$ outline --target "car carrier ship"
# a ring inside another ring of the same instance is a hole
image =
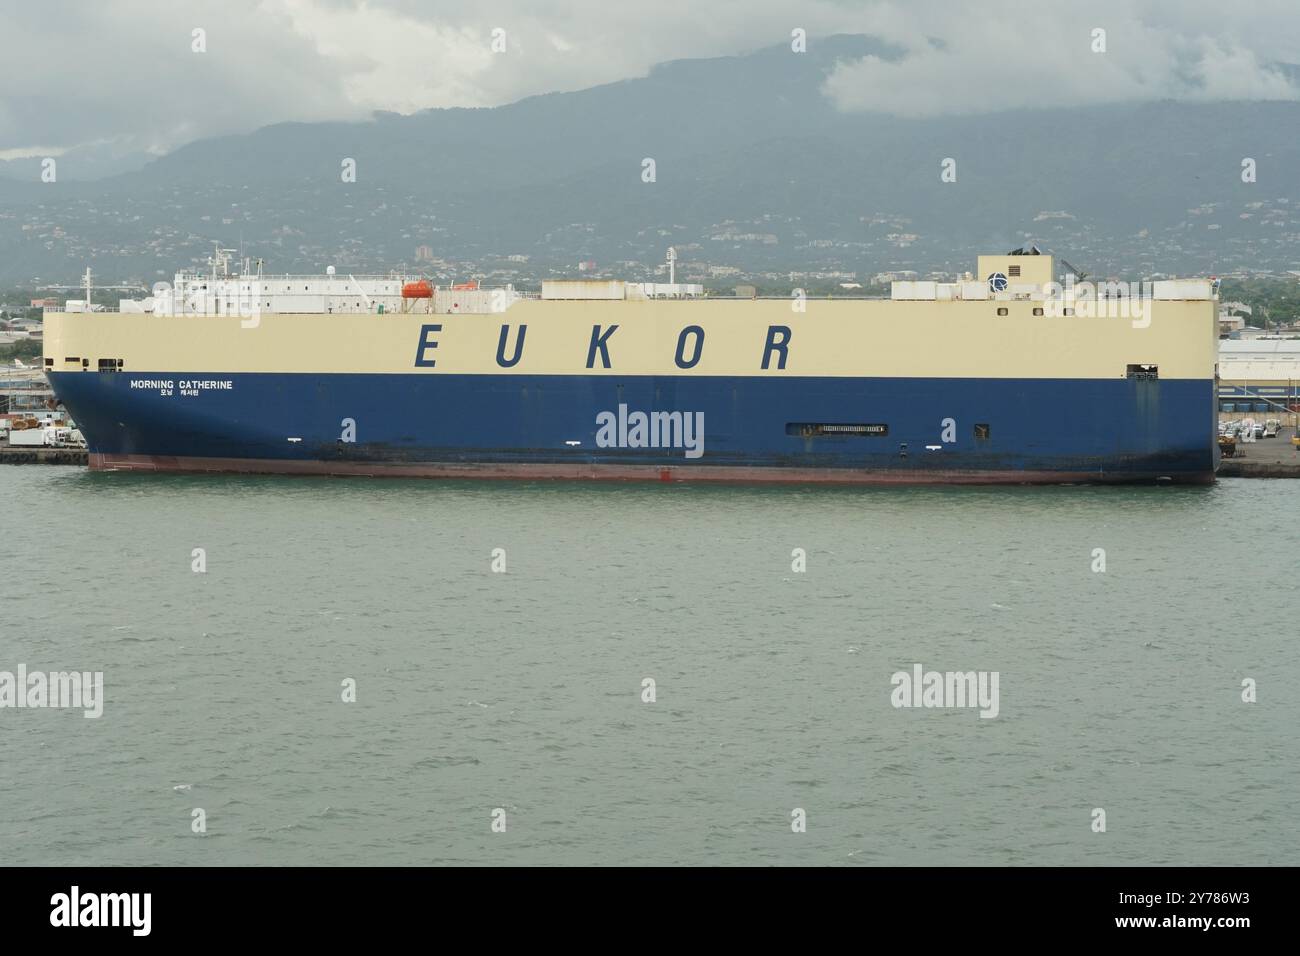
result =
[[[686,282],[543,281],[539,293],[466,284],[446,287],[406,275],[263,275],[260,269],[232,272],[230,250],[216,250],[207,273],[184,273],[143,301],[123,301],[119,311],[93,310],[85,301],[45,315],[45,366],[52,388],[85,434],[92,469],[381,476],[881,483],[1211,482],[1219,460],[1216,430],[1217,284],[1206,278],[1090,288],[1071,272],[1057,277],[1055,257],[1031,248],[978,257],[977,272],[955,282],[894,282],[890,298],[721,297]]]

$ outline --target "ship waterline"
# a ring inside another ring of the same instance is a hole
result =
[[[1214,482],[1213,472],[1176,476],[1151,472],[1010,470],[875,470],[730,466],[681,469],[671,466],[529,463],[525,464],[426,462],[330,462],[313,460],[251,459],[94,454],[89,456],[91,469],[102,471],[161,472],[184,474],[248,474],[388,478],[411,478],[662,482],[685,481],[743,485],[758,484],[882,486],[895,485],[1124,484],[1155,481],[1175,481],[1182,484],[1208,484]]]

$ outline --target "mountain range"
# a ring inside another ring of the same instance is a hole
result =
[[[533,278],[575,273],[578,261],[595,260],[595,273],[633,277],[654,275],[669,244],[679,249],[679,276],[716,280],[808,274],[866,278],[887,270],[958,271],[972,267],[975,254],[1036,241],[1095,274],[1138,275],[1300,269],[1300,102],[1148,103],[1054,109],[986,110],[941,118],[839,112],[822,88],[837,62],[905,54],[870,36],[833,36],[814,41],[799,55],[784,45],[741,56],[667,62],[642,77],[575,92],[549,94],[490,109],[435,109],[408,115],[381,113],[361,122],[289,123],[191,143],[160,158],[107,157],[82,169],[76,152],[60,157],[56,183],[40,182],[40,159],[10,161],[0,173],[0,281],[69,281],[89,266],[104,280],[156,281],[205,260],[215,242],[244,250],[274,272],[317,272],[332,264],[352,272],[382,272],[402,264],[435,275]],[[955,160],[955,182],[941,180],[945,159]],[[1245,159],[1254,160],[1255,182],[1242,181]],[[645,159],[654,160],[654,182],[644,181]],[[355,182],[343,181],[347,164],[355,166]]]

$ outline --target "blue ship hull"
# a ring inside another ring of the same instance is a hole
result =
[[[186,372],[50,372],[51,385],[85,434],[94,468],[340,474],[878,482],[1212,481],[1217,464],[1214,380],[1005,379],[546,375],[204,373],[202,385],[219,379],[223,387],[186,389]],[[620,409],[703,414],[702,446],[696,458],[680,447],[601,447],[598,415]],[[173,381],[172,391],[140,384]]]

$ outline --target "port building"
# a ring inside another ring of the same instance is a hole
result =
[[[1222,340],[1219,347],[1218,386],[1219,405],[1221,413],[1242,413],[1263,414],[1287,411],[1300,413],[1300,339],[1255,338],[1236,340]]]

